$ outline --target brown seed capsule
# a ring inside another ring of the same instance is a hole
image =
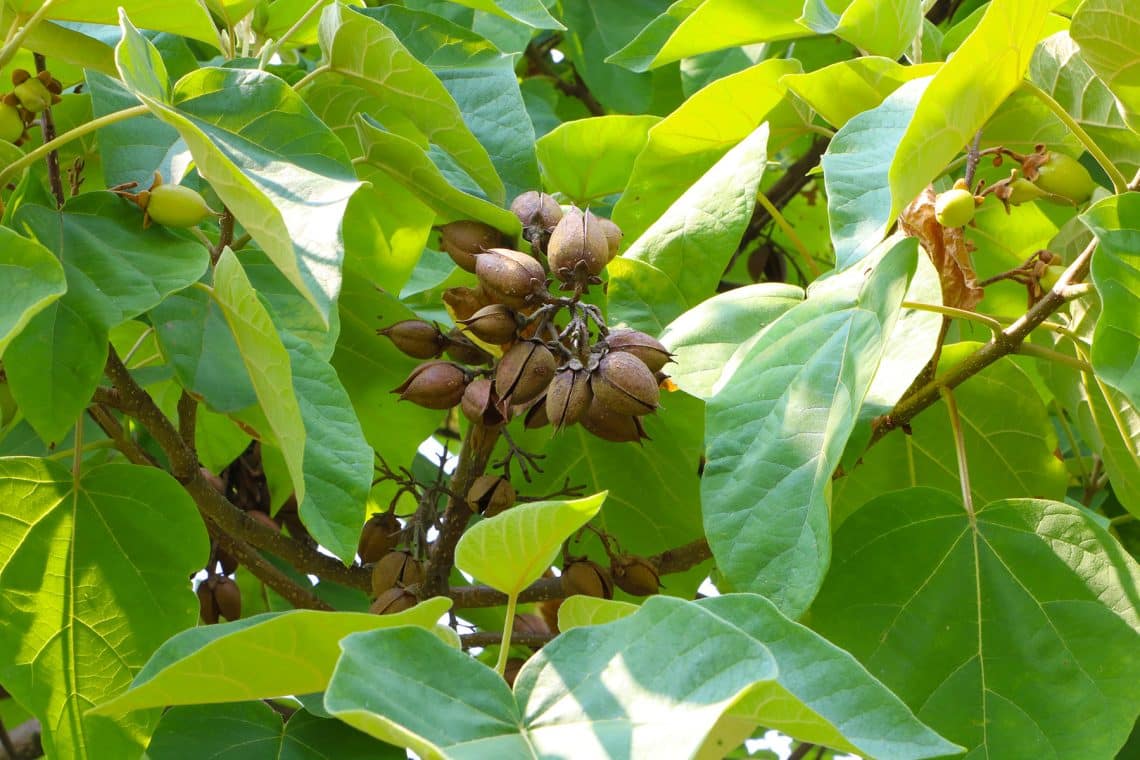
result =
[[[498,407],[498,397],[494,394],[492,382],[489,378],[480,378],[468,384],[461,401],[461,409],[466,417],[472,422],[490,427],[501,425],[506,420]]]
[[[451,331],[445,336],[446,344],[446,352],[451,359],[470,366],[478,366],[488,364],[493,360],[492,356],[462,334],[460,330],[456,329]]]
[[[589,406],[592,395],[589,383],[589,373],[581,369],[566,368],[556,373],[547,390],[545,406],[548,419],[557,431],[569,426],[578,421]]]
[[[400,400],[407,400],[426,408],[441,410],[448,409],[458,404],[463,396],[467,381],[467,376],[463,369],[457,365],[447,361],[433,361],[422,364],[415,369],[401,385],[391,391],[400,394]]]
[[[604,403],[607,409],[623,414],[644,415],[656,410],[659,400],[659,388],[653,374],[642,360],[631,353],[613,350],[601,359],[596,370],[591,376],[591,387],[595,398]]]
[[[656,568],[646,558],[634,556],[614,558],[611,567],[611,571],[615,584],[626,593],[637,596],[646,596],[658,593],[660,586],[659,576]]]
[[[490,299],[481,287],[471,288],[459,286],[447,289],[443,292],[442,299],[451,310],[457,320],[467,319],[474,315],[477,311],[490,303]]]
[[[513,341],[516,337],[518,326],[516,313],[509,307],[503,304],[491,304],[474,313],[470,318],[459,320],[467,329],[479,339],[492,344],[504,344]]]
[[[623,233],[618,225],[609,219],[601,217],[594,217],[598,226],[600,227],[608,245],[608,256],[607,263],[615,258],[618,254],[623,236]]]
[[[658,340],[647,334],[639,331],[627,329],[618,329],[610,331],[605,340],[611,351],[621,351],[631,354],[641,360],[648,368],[652,372],[656,373],[672,360],[672,354]]]
[[[639,417],[618,413],[611,410],[595,395],[585,413],[578,421],[587,431],[604,440],[615,442],[633,442],[648,438]]]
[[[584,282],[591,276],[596,276],[603,270],[609,259],[609,246],[602,229],[597,223],[597,218],[588,212],[584,214],[576,208],[571,208],[554,229],[547,247],[547,256],[552,273],[564,282]]]
[[[219,620],[219,612],[213,595],[212,586],[213,577],[200,583],[196,591],[200,606],[200,616],[203,622],[207,624],[216,624]]]
[[[537,191],[528,191],[515,198],[511,205],[510,209],[520,220],[524,228],[528,228],[549,233],[554,229],[563,216],[561,206],[550,195]]]
[[[442,226],[440,230],[441,234],[441,248],[464,270],[474,273],[476,265],[476,255],[486,250],[501,246],[504,242],[502,234],[496,229],[484,223],[473,221],[456,221]]]
[[[401,321],[389,327],[378,330],[377,333],[390,339],[399,350],[409,356],[419,359],[428,359],[440,357],[446,344],[446,340],[438,328],[434,325],[425,321],[412,319]]]
[[[369,608],[369,612],[376,614],[396,614],[410,609],[416,605],[417,599],[415,595],[405,589],[396,587],[388,589],[379,595]]]
[[[393,550],[399,541],[402,526],[394,514],[388,513],[374,513],[364,525],[360,536],[357,552],[364,564],[376,562],[382,557]]]
[[[583,595],[607,599],[613,599],[613,582],[608,571],[600,565],[590,560],[582,559],[567,564],[563,569],[561,576],[561,585],[565,596]]]
[[[239,565],[238,560],[225,550],[219,548],[216,554],[216,558],[221,568],[222,575],[229,575],[233,574]]]
[[[218,613],[227,620],[233,621],[241,618],[241,595],[240,590],[235,581],[227,577],[221,576],[214,577],[215,584],[213,590],[213,594]]]
[[[493,517],[514,506],[517,498],[517,493],[511,482],[500,476],[484,475],[475,479],[467,494],[467,504],[475,511],[482,513],[484,517]]]
[[[515,615],[513,630],[520,633],[540,635],[549,635],[551,631],[546,622],[541,616],[530,613],[524,613]]]
[[[529,429],[539,429],[551,424],[546,409],[546,401],[544,395],[531,404],[529,407],[519,407],[516,409],[525,409],[524,424],[524,428]]]
[[[502,357],[496,371],[494,386],[495,391],[504,404],[514,405],[523,404],[536,398],[544,392],[552,379],[556,369],[555,357],[543,343],[534,341],[521,341],[512,346]]]
[[[545,284],[546,276],[541,264],[538,260],[524,253],[504,248],[494,248],[476,256],[475,272],[480,283],[491,297],[506,305],[518,308],[525,305],[529,297],[541,291]]]
[[[505,665],[503,676],[508,686],[513,687],[519,673],[526,662],[524,659],[516,657],[508,659]]]
[[[404,588],[423,582],[424,576],[422,564],[408,552],[394,551],[386,554],[374,565],[372,573],[372,591],[374,597],[378,597],[387,590],[396,587]]]

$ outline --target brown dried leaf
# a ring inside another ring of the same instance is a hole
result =
[[[965,310],[973,310],[984,294],[984,289],[979,286],[970,256],[971,248],[966,239],[962,228],[944,228],[935,217],[936,192],[929,186],[900,213],[899,226],[906,235],[918,238],[939,273],[944,305]]]

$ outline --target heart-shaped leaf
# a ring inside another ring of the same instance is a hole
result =
[[[30,319],[64,294],[67,288],[64,270],[57,259],[43,246],[33,240],[22,237],[9,228],[0,226],[0,278],[4,281],[7,293],[3,303],[0,307],[0,357],[9,343],[27,324]]]

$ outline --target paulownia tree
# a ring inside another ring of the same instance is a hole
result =
[[[796,757],[1134,758],[1140,697],[1140,531],[1140,4],[1134,0],[766,0],[455,0],[204,0],[4,0],[0,5],[0,207],[0,757],[116,758],[309,757],[745,757],[769,729],[793,737]]]

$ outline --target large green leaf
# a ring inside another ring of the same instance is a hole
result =
[[[691,187],[625,251],[622,258],[651,265],[668,279],[682,300],[666,299],[658,288],[644,289],[645,280],[637,276],[629,277],[620,268],[611,270],[608,293],[608,311],[613,320],[630,324],[633,328],[658,332],[662,326],[714,293],[729,260],[736,250],[753,214],[756,195],[767,161],[768,127],[762,126],[728,152]],[[637,316],[646,312],[647,306],[651,304],[657,324],[649,324]]]
[[[87,708],[123,690],[155,649],[178,631],[195,623],[198,606],[186,578],[204,565],[208,550],[207,534],[192,500],[173,478],[159,469],[125,464],[108,464],[74,473],[59,464],[37,458],[0,459],[0,627],[0,678],[8,691],[41,720],[45,752],[50,757],[89,758],[137,756],[159,716],[154,710],[115,722],[83,715]]]
[[[1077,508],[1055,502],[1018,499],[993,502],[971,516],[963,508],[960,497],[940,491],[918,488],[881,496],[851,517],[836,534],[834,566],[811,611],[812,627],[853,654],[936,730],[971,750],[970,757],[1112,757],[1128,736],[1140,707],[1140,668],[1136,589],[1140,574],[1136,564],[1095,520]]]
[[[912,80],[934,74],[940,65],[935,63],[905,66],[890,58],[867,56],[839,62],[811,72],[785,75],[780,82],[810,105],[819,115],[838,129],[858,114],[876,107],[901,85]]]
[[[0,358],[9,343],[27,324],[33,317],[56,300],[66,292],[67,286],[64,270],[52,252],[34,240],[22,237],[9,228],[0,226],[0,281],[4,282],[6,294],[0,309]]]
[[[215,267],[212,293],[234,338],[262,411],[275,438],[283,453],[299,504],[306,497],[303,462],[306,443],[306,432],[294,387],[289,355],[265,307],[260,301],[235,254],[228,248],[223,251]]]
[[[119,8],[123,10],[139,24],[145,28],[181,35],[205,42],[216,47],[218,43],[218,33],[205,6],[197,3],[179,8],[177,12],[171,12],[170,4],[157,0],[55,0],[45,18],[63,21],[95,24],[116,25],[119,21]],[[27,17],[39,10],[43,0],[10,0],[5,4]]]
[[[880,243],[892,220],[892,198],[888,174],[892,159],[931,79],[921,78],[901,85],[880,104],[849,119],[831,141],[821,161],[826,189],[831,237],[834,246],[837,269],[843,270],[861,261]]]
[[[561,633],[573,628],[590,625],[599,625],[615,621],[633,614],[640,608],[638,604],[576,594],[565,599],[558,607],[558,628]]]
[[[183,77],[175,86],[170,104],[145,94],[146,76],[122,67],[120,73],[126,86],[155,116],[178,131],[194,160],[196,169],[253,239],[326,320],[339,290],[342,253],[337,234],[349,198],[360,184],[352,173],[343,145],[285,82],[263,71],[214,68],[202,68]],[[124,14],[121,24],[124,36],[119,48],[141,37]]]
[[[713,396],[715,387],[723,374],[736,363],[731,358],[777,318],[804,299],[804,289],[783,283],[761,283],[731,290],[708,299],[690,309],[670,323],[660,335],[661,342],[673,353],[676,367],[669,367],[670,378],[684,391],[706,401]]]
[[[648,140],[648,130],[661,120],[653,115],[626,115],[614,114],[567,122],[557,127],[538,140],[536,150],[542,171],[544,187],[551,192],[561,192],[582,208],[623,190],[638,156]]]
[[[453,0],[456,4],[465,6],[492,14],[502,18],[511,19],[536,29],[546,29],[559,30],[564,28],[547,10],[541,0]]]
[[[1072,18],[1071,35],[1080,47],[1080,55],[1104,81],[1120,101],[1125,117],[1134,130],[1140,131],[1140,77],[1137,73],[1140,57],[1135,41],[1140,32],[1140,4],[1133,0],[1084,0]]]
[[[350,633],[387,627],[416,626],[431,628],[450,606],[450,600],[436,597],[399,614],[380,616],[367,613],[302,610],[264,613],[232,622],[185,630],[169,639],[153,655],[125,693],[92,709],[93,714],[117,715],[151,707],[232,702],[318,692],[325,688],[339,654],[338,642]],[[262,655],[267,651],[273,652],[273,667],[267,667]]]
[[[739,359],[735,373],[722,378],[706,414],[707,464],[700,484],[706,534],[721,573],[729,589],[764,593],[789,615],[798,617],[807,607],[823,580],[830,558],[829,495],[831,478],[877,369],[916,262],[916,245],[908,239],[886,252],[869,273],[853,270],[828,280],[822,292],[814,292],[766,328]]]
[[[1140,518],[1140,410],[1113,388],[1102,382],[1091,373],[1083,373],[1081,386],[1088,404],[1090,416],[1100,443],[1099,452],[1110,479],[1113,493],[1121,504],[1134,515]]]
[[[806,0],[801,22],[819,34],[833,34],[851,43],[861,50],[871,54],[893,59],[900,57],[912,43],[922,27],[924,5],[921,0],[854,0],[845,6],[840,13],[833,12],[825,0]]]
[[[539,578],[555,559],[565,541],[599,512],[607,494],[603,492],[577,500],[535,502],[517,506],[489,519],[482,520],[465,532],[455,548],[455,565],[483,582],[509,595],[516,595],[524,588]]]
[[[430,142],[445,150],[478,184],[492,201],[502,203],[505,190],[487,151],[465,125],[460,108],[436,75],[404,46],[393,31],[374,18],[334,4],[323,10],[320,27],[321,47],[324,54],[322,66],[327,72],[317,79],[331,77],[353,88],[380,99],[386,110],[394,111]]]
[[[165,712],[147,748],[147,757],[151,760],[330,760],[405,760],[406,753],[391,745],[385,745],[339,721],[316,716],[305,710],[297,711],[284,723],[280,713],[265,702],[244,702],[235,704],[175,707]]]
[[[156,170],[168,179],[177,175],[173,163],[178,154],[185,150],[177,130],[152,115],[147,115],[111,124],[98,130],[99,151],[103,161],[103,176],[108,186],[134,181],[144,188],[150,185]],[[87,86],[92,98],[92,114],[95,118],[138,105],[138,100],[122,82],[104,74],[88,71],[86,75]]]
[[[13,224],[52,252],[61,261],[67,282],[67,293],[31,319],[9,346],[9,356],[20,355],[20,361],[5,364],[15,397],[26,417],[45,441],[58,440],[71,426],[89,400],[102,373],[109,329],[157,305],[169,294],[185,288],[201,276],[209,262],[206,250],[197,242],[156,225],[143,231],[141,215],[136,207],[108,192],[95,192],[72,198],[59,213],[44,206],[22,205],[16,213]]]
[[[760,724],[789,732],[803,740],[898,760],[953,754],[956,748],[918,722],[905,706],[843,651],[783,616],[769,601],[754,595],[734,595],[695,602],[666,597],[651,597],[635,614],[608,625],[576,628],[560,636],[531,659],[518,676],[514,693],[493,671],[421,630],[404,628],[350,635],[341,643],[344,651],[325,696],[325,707],[338,718],[381,739],[407,747],[427,758],[559,757],[571,746],[575,755],[594,757],[692,757],[703,748],[709,756],[723,756]],[[377,678],[393,688],[376,690]],[[732,724],[719,722],[729,713]]]
[[[940,68],[922,94],[913,115],[889,162],[889,189],[891,203],[888,222],[930,182],[942,173],[946,166],[967,144],[1007,97],[1014,92],[1026,73],[1034,47],[1039,40],[1052,0],[992,0],[978,26],[960,46],[953,57]]]
[[[366,521],[366,504],[374,473],[374,453],[366,440],[349,398],[334,369],[311,345],[287,333],[283,339],[291,365],[293,389],[299,404],[305,431],[304,452],[304,498],[299,501],[299,516],[316,541],[348,564],[355,558],[361,525]]]
[[[1140,311],[1136,308],[1140,295],[1140,192],[1131,192],[1103,200],[1090,208],[1080,218],[1097,237],[1098,245],[1092,261],[1091,275],[1101,299],[1102,307],[1093,338],[1091,359],[1098,376],[1124,393],[1134,406],[1140,405]]]
[[[746,44],[810,36],[813,31],[798,22],[803,6],[803,0],[769,0],[760,4],[743,0],[679,0],[670,7],[667,13],[657,18],[625,47],[607,59],[636,71],[644,71],[703,53]]]
[[[769,60],[714,82],[696,93],[649,131],[649,140],[637,159],[622,197],[614,207],[613,219],[622,229],[628,240],[636,240],[656,220],[693,184],[732,148],[755,131],[768,115],[784,98],[785,88],[778,83],[782,76],[802,70],[796,60]]]
[[[1068,483],[1064,465],[1053,453],[1057,445],[1056,433],[1040,397],[1033,391],[1030,377],[1010,359],[1003,359],[976,375],[954,391],[968,456],[971,491],[977,504],[1018,496],[1062,500]],[[915,417],[911,424],[911,435],[891,434],[863,455],[861,464],[836,484],[832,515],[836,525],[880,494],[921,485],[954,493],[960,492],[953,428],[944,401],[940,401]],[[941,365],[943,369],[957,364],[979,346],[970,342],[945,347]]]

